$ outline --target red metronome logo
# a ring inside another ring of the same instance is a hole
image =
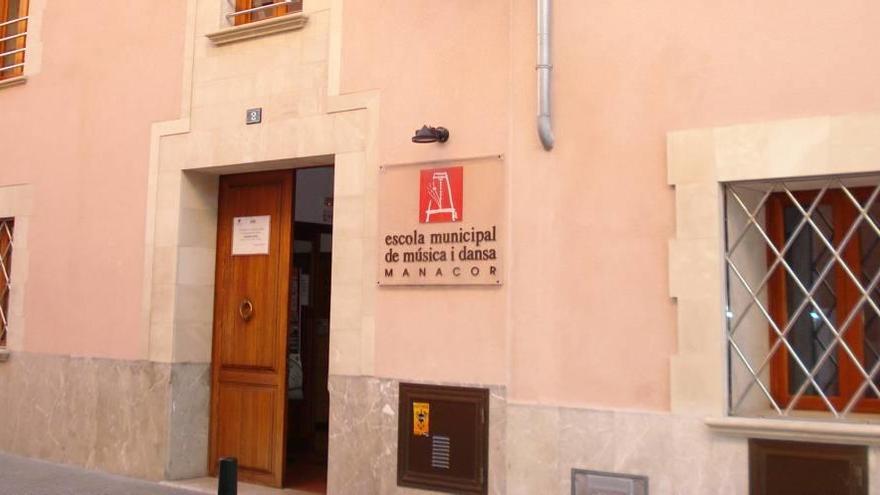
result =
[[[462,220],[463,210],[463,167],[451,167],[421,170],[420,185],[419,223],[428,223],[458,222]]]

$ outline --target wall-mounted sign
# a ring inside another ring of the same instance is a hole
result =
[[[268,214],[263,216],[233,217],[233,231],[232,256],[245,255],[269,255],[270,223],[271,218]]]
[[[419,223],[428,223],[461,222],[463,217],[463,166],[444,168],[429,168],[420,170],[420,184]]]
[[[422,436],[429,436],[430,432],[430,404],[426,402],[413,402],[413,435]]]
[[[499,157],[458,163],[385,166],[380,173],[379,225],[380,229],[380,262],[378,279],[379,285],[496,285],[501,283],[504,196],[503,163]]]

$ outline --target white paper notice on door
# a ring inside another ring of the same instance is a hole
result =
[[[233,217],[233,231],[232,256],[247,255],[269,255],[270,226],[270,215],[259,216]]]

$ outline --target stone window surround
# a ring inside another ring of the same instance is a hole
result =
[[[41,72],[42,58],[42,36],[43,14],[47,0],[30,0],[28,7],[28,16],[24,72],[21,76],[0,80],[0,90],[21,85],[26,83],[28,78]]]
[[[314,10],[316,1],[304,0],[302,10],[288,13],[283,15],[238,25],[231,25],[225,17],[233,11],[231,4],[226,0],[222,0],[224,6],[221,10],[221,18],[216,30],[205,35],[213,44],[218,46],[254,38],[301,29],[305,26],[309,18],[306,9]]]
[[[208,33],[206,36],[212,43],[218,46],[249,39],[303,28],[308,20],[308,16],[302,12],[295,12],[280,16],[249,23],[224,28],[214,32]]]
[[[845,423],[827,421],[828,417],[820,415],[798,415],[792,419],[727,417],[727,374],[724,308],[725,295],[723,251],[722,186],[725,182],[872,172],[880,171],[880,114],[838,115],[669,132],[667,139],[668,183],[675,188],[676,234],[669,244],[669,291],[677,305],[678,353],[672,356],[670,365],[671,407],[673,413],[706,416],[706,425],[717,433],[756,437],[872,445],[880,434],[880,419],[868,417]]]
[[[14,241],[14,260],[10,277],[11,284],[8,314],[7,344],[5,348],[0,349],[0,362],[7,361],[12,353],[22,351],[25,331],[24,304],[25,291],[28,272],[28,248],[27,237],[33,201],[32,196],[32,189],[30,185],[18,185],[0,186],[0,218],[14,218],[15,222]]]

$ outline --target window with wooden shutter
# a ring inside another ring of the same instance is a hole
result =
[[[235,0],[235,12],[232,17],[234,26],[263,20],[284,15],[289,13],[302,11],[302,0]]]
[[[0,79],[6,79],[23,75],[27,29],[27,18],[28,0],[0,0]]]
[[[796,410],[824,411],[841,419],[853,413],[880,413],[880,200],[880,176],[851,176],[738,183],[726,185],[727,335],[731,373],[730,408],[733,415],[763,415],[771,410],[784,417]]]

